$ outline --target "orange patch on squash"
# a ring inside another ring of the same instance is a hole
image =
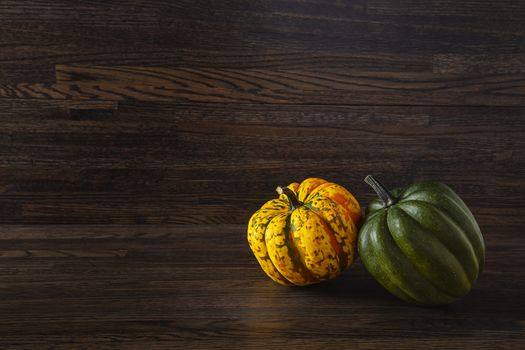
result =
[[[323,227],[329,238],[332,246],[337,254],[338,255],[340,255],[342,248],[340,244],[337,241],[331,229],[327,223],[321,218],[320,222],[322,223]]]
[[[351,215],[352,220],[356,226],[358,225],[361,219],[361,217],[359,213],[351,212],[348,210],[350,217]]]
[[[331,196],[330,196],[333,200],[346,208],[347,206],[347,202],[348,202],[346,197],[341,194],[341,193],[336,192]]]

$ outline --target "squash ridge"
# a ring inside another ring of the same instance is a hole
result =
[[[423,203],[432,207],[434,210],[447,219],[457,228],[464,241],[468,245],[467,249],[471,251],[473,257],[475,262],[476,268],[479,272],[479,261],[475,250],[470,239],[466,233],[464,229],[457,221],[450,217],[447,212],[444,212],[441,208],[437,206],[432,203],[419,200],[404,200],[401,204],[414,202],[417,203]],[[459,263],[466,275],[469,276],[462,263],[460,258],[456,255],[450,247],[437,236],[433,234],[433,236],[447,249],[450,254],[454,256]],[[409,216],[413,219],[416,224],[423,230],[428,230],[413,216],[412,216],[410,212],[401,208],[408,216]],[[476,275],[471,282],[472,284],[477,278],[477,272]]]
[[[450,293],[449,291],[445,290],[440,286],[436,283],[428,278],[412,260],[411,258],[406,255],[405,251],[401,248],[399,244],[395,238],[392,234],[390,226],[387,224],[388,229],[388,233],[392,238],[395,243],[396,247],[397,247],[404,257],[406,261],[413,266],[415,270],[421,278],[428,282],[434,289],[440,293],[445,295],[448,297],[456,299],[458,298],[458,296]],[[458,265],[462,266],[457,259],[452,255],[458,264]],[[386,221],[388,224],[388,219],[389,211],[387,211],[387,216]],[[407,213],[401,208],[397,208],[405,213]],[[412,219],[415,222],[419,225],[416,221]],[[468,276],[467,279],[468,281]]]

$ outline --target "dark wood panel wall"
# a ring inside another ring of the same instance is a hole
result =
[[[348,186],[364,203],[372,197],[361,180],[368,173],[374,173],[391,185],[400,185],[421,178],[436,178],[452,185],[480,215],[489,215],[489,208],[503,208],[522,216],[525,109],[525,7],[511,0],[493,3],[442,1],[359,1],[337,2],[253,1],[202,2],[128,1],[74,5],[63,2],[5,2],[1,3],[0,108],[2,115],[0,163],[2,194],[0,221],[4,223],[245,223],[251,211],[271,195],[275,186],[310,176],[325,177]]]
[[[234,337],[242,348],[256,348],[264,344],[309,349],[354,344],[362,348],[518,348],[523,346],[523,234],[525,203],[525,2],[518,0],[485,1],[475,0],[221,1],[21,1],[1,0],[0,5],[0,282],[0,348],[129,349],[217,348],[231,346]],[[315,175],[347,186],[364,206],[374,196],[362,179],[372,173],[391,187],[422,179],[441,180],[455,189],[470,206],[486,236],[488,251],[485,278],[465,303],[445,310],[424,310],[405,307],[382,291],[357,262],[349,277],[318,288],[291,291],[271,285],[260,272],[245,243],[245,226],[252,212],[274,195],[275,187]],[[313,315],[327,321],[324,326],[313,322]]]
[[[524,196],[523,159],[525,120],[522,107],[344,106],[308,106],[148,103],[129,101],[103,110],[67,109],[63,103],[16,100],[2,103],[14,113],[4,113],[0,185],[3,189],[1,218],[2,223],[54,223],[127,224],[134,223],[243,224],[263,201],[274,196],[275,186],[312,176],[324,177],[345,185],[365,204],[373,195],[361,179],[371,172],[390,185],[401,185],[417,179],[438,179],[450,184],[460,193],[478,215],[493,215],[498,209],[517,216],[523,215],[522,201]]]

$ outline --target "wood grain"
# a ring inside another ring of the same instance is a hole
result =
[[[460,76],[448,74],[428,73],[365,72],[353,73],[330,69],[322,71],[247,69],[186,68],[101,67],[58,65],[56,69],[57,84],[32,84],[0,85],[0,98],[61,99],[96,99],[114,101],[124,100],[227,103],[268,103],[374,105],[417,105],[520,106],[525,105],[525,75],[513,74],[482,74]]]
[[[3,0],[0,5],[0,349],[320,349],[345,348],[374,349],[517,349],[525,347],[524,262],[525,182],[525,1],[381,0],[326,1],[322,0],[195,1],[125,0],[115,2],[25,1]],[[359,261],[336,280],[307,288],[285,288],[271,282],[261,271],[245,240],[246,224],[251,214],[275,194],[275,187],[315,175],[347,186],[364,206],[375,196],[362,179],[372,173],[390,188],[422,179],[442,180],[458,192],[476,216],[487,243],[486,268],[469,296],[442,309],[408,306],[387,293],[369,276]]]
[[[442,54],[433,56],[433,71],[437,73],[458,74],[463,74],[484,72],[486,74],[522,74],[525,70],[525,55],[475,55]]]
[[[244,225],[187,227],[177,226],[78,226],[14,226],[15,239],[8,237],[0,240],[0,249],[53,249],[87,251],[96,251],[102,247],[108,250],[126,250],[126,255],[95,257],[85,254],[61,256],[14,256],[3,259],[0,277],[3,287],[0,292],[3,302],[0,307],[4,316],[0,322],[0,344],[4,347],[35,347],[129,348],[147,348],[190,347],[194,348],[227,347],[234,340],[244,347],[256,348],[270,337],[273,346],[303,346],[311,350],[327,343],[329,348],[342,346],[346,343],[360,344],[366,348],[381,347],[389,348],[429,346],[440,348],[463,346],[485,349],[518,346],[523,342],[523,305],[517,302],[525,285],[514,265],[524,261],[511,261],[499,252],[512,251],[516,257],[525,255],[522,235],[510,235],[510,231],[498,231],[496,225],[485,231],[488,251],[486,269],[470,295],[462,301],[448,307],[428,309],[408,306],[395,299],[378,286],[358,263],[334,281],[307,288],[287,288],[275,284],[265,277],[246,246]],[[330,327],[324,327],[318,321],[330,322]],[[60,303],[49,306],[58,299]]]
[[[58,105],[41,104],[39,100],[10,102],[12,113],[4,116],[0,154],[0,186],[3,190],[1,221],[7,223],[193,223],[243,223],[264,201],[275,196],[274,187],[311,176],[320,176],[345,185],[366,202],[373,194],[362,180],[368,173],[374,173],[391,186],[398,186],[419,179],[439,179],[453,186],[474,209],[485,210],[497,207],[521,216],[524,182],[520,169],[524,166],[525,113],[522,107],[382,107],[274,105],[236,105],[234,109],[229,105],[153,103],[143,104],[139,102],[120,104],[118,110],[80,109],[65,111]],[[30,108],[39,108],[36,116]]]

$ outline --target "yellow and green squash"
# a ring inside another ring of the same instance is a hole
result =
[[[295,182],[284,188],[278,187],[279,198],[268,201],[252,216],[248,224],[247,237],[250,247],[263,270],[272,280],[283,285],[297,285],[302,286],[312,284],[338,276],[343,270],[352,264],[356,256],[357,230],[361,215],[360,205],[351,193],[341,186],[319,178],[309,178],[299,184]]]

